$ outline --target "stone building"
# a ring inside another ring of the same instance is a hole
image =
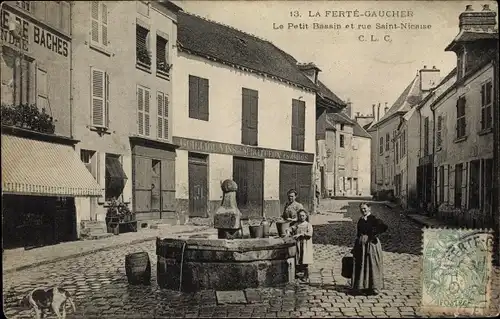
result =
[[[73,19],[72,24],[74,43],[72,54],[72,69],[74,134],[80,141],[78,148],[81,158],[103,189],[103,197],[92,200],[80,200],[78,204],[86,214],[79,217],[83,221],[94,220],[104,220],[108,202],[114,198],[129,204],[139,221],[166,220],[177,221],[175,191],[175,147],[172,142],[173,112],[172,107],[174,78],[172,74],[175,67],[177,24],[176,12],[181,9],[168,1],[157,2],[137,1],[106,2],[102,1],[73,1]]]
[[[77,142],[72,126],[71,73],[71,62],[72,38],[70,25],[71,21],[71,4],[66,1],[7,1],[2,3],[0,16],[1,38],[2,167],[2,208],[3,248],[37,246],[73,240],[78,237],[77,220],[83,211],[75,206],[75,198],[93,198],[101,195],[101,188],[79,159],[74,147]],[[31,120],[24,123],[17,122],[10,117],[11,112]],[[53,127],[48,121],[40,125],[44,113],[53,118]],[[22,107],[30,104],[33,108]]]
[[[176,152],[176,196],[181,211],[192,217],[207,217],[214,213],[222,197],[220,182],[228,178],[234,179],[238,186],[237,199],[239,207],[245,217],[272,216],[280,215],[286,200],[286,192],[292,188],[298,190],[298,199],[310,211],[313,206],[313,167],[315,156],[315,101],[317,86],[303,72],[312,72],[312,78],[316,78],[318,70],[314,67],[309,70],[301,69],[294,59],[269,42],[228,26],[187,13],[178,13],[178,55],[176,64],[173,69],[174,83],[174,103],[173,142],[179,146]]]
[[[376,196],[380,199],[396,199],[396,190],[405,178],[400,176],[396,181],[396,165],[396,150],[395,148],[397,131],[404,115],[414,107],[438,84],[440,75],[439,70],[434,67],[432,69],[425,67],[418,71],[416,75],[390,108],[384,107],[384,116],[372,124],[367,130],[372,137],[371,151],[372,189],[372,194]]]
[[[494,224],[495,217],[493,211],[493,109],[498,107],[498,100],[494,99],[495,74],[494,69],[494,61],[498,54],[498,30],[496,26],[496,14],[485,4],[480,12],[474,10],[469,4],[459,18],[459,33],[444,50],[457,54],[456,81],[435,100],[431,107],[435,117],[434,146],[435,158],[434,163],[436,192],[435,201],[439,216],[470,227],[483,227]]]
[[[370,196],[370,162],[362,159],[369,158],[371,149],[370,145],[371,141],[370,135],[363,129],[359,123],[351,118],[351,104],[349,101],[346,107],[340,112],[325,112],[318,117],[317,124],[318,160],[320,162],[321,180],[320,187],[323,197],[360,196]]]

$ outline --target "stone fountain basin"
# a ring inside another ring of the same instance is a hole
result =
[[[252,239],[218,239],[215,234],[206,238],[179,237],[175,238],[157,238],[156,245],[157,261],[157,278],[159,286],[163,288],[188,292],[211,289],[218,290],[240,290],[248,288],[273,287],[293,282],[295,275],[295,257],[296,251],[295,240],[289,237],[285,238],[276,237]],[[182,283],[181,280],[181,258],[184,243],[184,255],[182,265]]]

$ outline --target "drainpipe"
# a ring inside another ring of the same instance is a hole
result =
[[[496,264],[500,264],[500,120],[499,97],[499,87],[498,83],[499,79],[499,59],[498,55],[493,60],[493,70],[494,74],[493,79],[493,120],[494,140],[493,177],[493,203],[492,212],[494,223],[496,223],[496,228],[495,230],[497,238],[497,256]],[[498,41],[496,45],[498,50]]]
[[[436,180],[439,176],[434,176],[436,170],[434,166],[435,162],[436,146],[435,147],[436,142],[435,139],[436,123],[435,110],[431,107],[433,124],[432,137],[432,170],[431,174],[432,176],[432,185],[431,189],[434,190],[434,193],[431,192],[433,206],[435,210],[437,205],[438,204],[436,199],[437,197],[437,184]],[[433,212],[429,212],[432,214],[433,216]],[[443,187],[443,185],[440,186]]]
[[[69,5],[70,11],[69,19],[70,18],[69,28],[69,32],[71,44],[71,47],[69,57],[69,61],[70,65],[69,74],[70,80],[69,78],[70,92],[69,106],[70,110],[70,137],[74,139],[73,132],[73,86],[72,88],[73,81],[72,77],[73,71],[73,63],[72,59],[73,55],[73,51],[72,30],[72,23],[73,5],[70,1]]]

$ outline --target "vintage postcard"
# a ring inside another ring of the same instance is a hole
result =
[[[4,1],[0,3],[1,157],[3,311],[8,318],[49,317],[65,318],[264,317],[463,317],[492,316],[500,314],[500,133],[498,3],[490,0],[396,1],[174,0],[138,1]]]

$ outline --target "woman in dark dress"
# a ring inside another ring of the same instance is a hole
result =
[[[354,258],[353,273],[351,287],[356,293],[378,294],[378,290],[384,289],[383,278],[383,253],[380,241],[378,235],[386,231],[388,227],[382,221],[371,214],[371,210],[368,204],[364,203],[359,205],[362,216],[357,223],[357,235],[352,253]]]

